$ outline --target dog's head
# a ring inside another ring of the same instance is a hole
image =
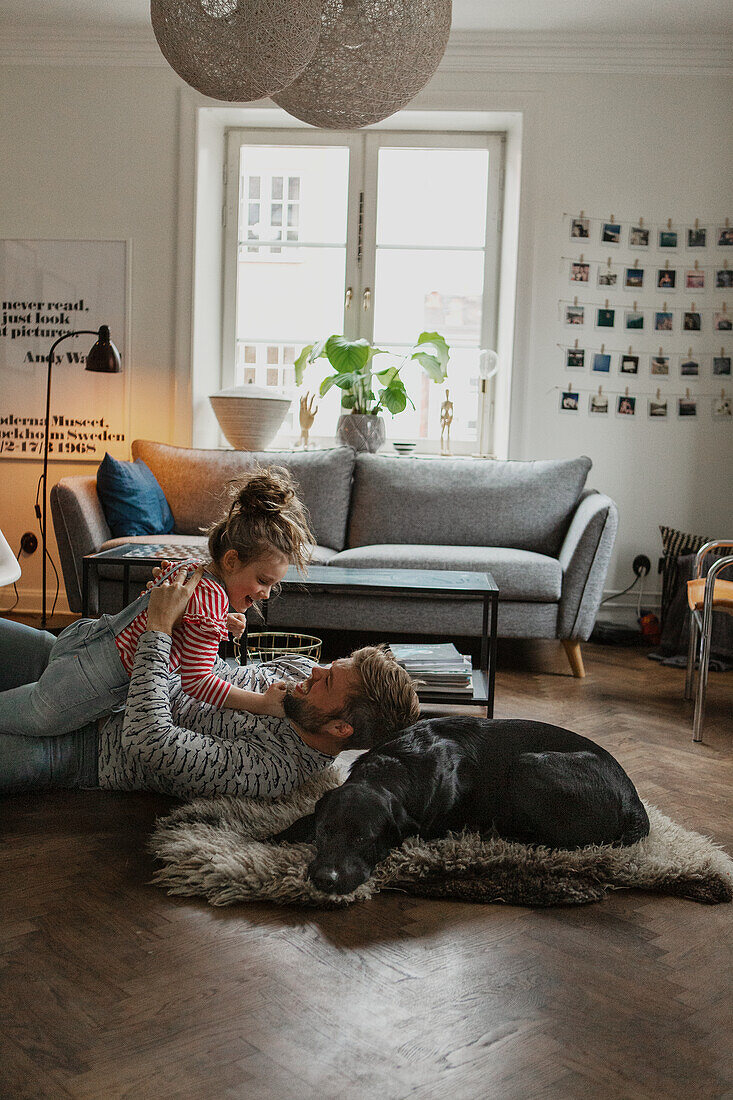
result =
[[[308,874],[317,887],[327,893],[340,895],[350,893],[369,878],[375,866],[409,834],[417,829],[415,823],[409,819],[390,792],[355,783],[348,783],[329,792],[320,799],[315,810],[315,831],[316,855],[308,868]]]

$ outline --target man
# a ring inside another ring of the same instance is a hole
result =
[[[365,748],[385,740],[418,719],[419,708],[415,691],[407,673],[382,651],[371,646],[329,666],[315,666],[302,684],[285,694],[285,719],[217,709],[187,697],[167,672],[172,630],[187,604],[198,577],[179,574],[151,593],[147,631],[140,637],[125,708],[105,721],[98,731],[95,723],[58,737],[18,737],[0,732],[0,793],[52,787],[98,787],[121,790],[152,790],[180,797],[223,795],[271,798],[286,794],[325,767],[345,748]],[[54,638],[49,634],[0,619],[0,688],[6,689],[37,678],[45,666]],[[222,663],[217,672],[250,689],[260,689],[280,678],[288,663],[268,667],[232,669]]]

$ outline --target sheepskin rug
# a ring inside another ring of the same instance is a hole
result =
[[[730,902],[733,895],[733,860],[709,839],[680,827],[651,805],[646,804],[651,826],[649,837],[626,849],[595,845],[577,851],[554,851],[463,832],[429,842],[410,837],[378,866],[370,880],[349,895],[334,898],[316,889],[306,874],[313,853],[312,845],[300,844],[273,845],[266,839],[310,811],[323,793],[343,781],[344,775],[334,767],[311,780],[288,798],[275,802],[241,798],[198,799],[182,806],[158,822],[149,846],[161,864],[152,881],[170,894],[203,897],[216,907],[263,900],[277,905],[331,909],[366,901],[385,889],[423,896],[540,907],[585,904],[603,899],[610,889],[633,888],[680,896],[704,903]]]

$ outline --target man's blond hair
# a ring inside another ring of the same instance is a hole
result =
[[[352,725],[354,732],[348,743],[348,748],[369,748],[388,740],[418,720],[420,713],[420,707],[415,687],[407,671],[399,665],[389,650],[381,646],[366,646],[354,652],[350,655],[361,682],[360,687],[350,695],[342,716]]]

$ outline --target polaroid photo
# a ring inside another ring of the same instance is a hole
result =
[[[570,239],[589,239],[590,235],[590,218],[572,218],[570,224]]]
[[[606,374],[610,373],[610,368],[611,356],[607,353],[594,353],[592,361],[591,369],[593,372],[606,373]]]
[[[668,403],[667,399],[660,396],[660,398],[649,398],[648,403],[648,417],[651,419],[664,419],[668,417]]]
[[[652,376],[668,376],[670,368],[670,356],[658,355],[650,357],[650,372]]]
[[[615,327],[615,309],[611,308],[598,308],[596,315],[596,327],[606,329]]]
[[[678,398],[678,417],[682,418],[684,417],[689,418],[697,416],[697,401],[696,397],[688,396],[684,397]]]
[[[584,369],[585,363],[585,350],[580,348],[568,348],[566,351],[566,360],[565,364],[567,369]]]
[[[585,262],[572,261],[570,267],[570,282],[589,283],[590,264]]]
[[[712,372],[714,376],[731,376],[731,356],[713,356],[713,367]]]
[[[716,289],[720,289],[733,288],[733,269],[723,268],[716,270],[715,279],[715,285]]]
[[[620,365],[619,369],[621,374],[638,374],[640,358],[638,355],[630,354],[622,354],[620,360]]]
[[[717,227],[716,236],[716,243],[718,247],[726,247],[733,246],[733,228],[727,226]]]
[[[608,396],[602,393],[590,394],[588,411],[590,415],[608,416],[609,411],[609,400]]]
[[[680,360],[680,375],[684,377],[695,377],[700,375],[700,361],[699,359],[687,356],[682,356]]]
[[[648,248],[650,239],[650,230],[641,226],[631,225],[629,232],[629,248]]]
[[[574,391],[562,391],[560,398],[559,411],[563,413],[578,413],[579,409],[579,393]]]
[[[644,328],[644,314],[642,311],[634,310],[625,310],[624,314],[625,326],[626,329],[632,331],[642,331]]]
[[[655,311],[654,316],[654,330],[657,331],[669,332],[673,331],[673,313],[670,311]]]
[[[580,326],[584,324],[584,306],[579,306],[571,305],[565,307],[564,317],[566,325]]]
[[[676,290],[676,277],[677,271],[673,268],[663,268],[657,270],[656,284],[657,289],[671,291]]]
[[[683,314],[683,331],[688,332],[700,332],[702,329],[702,324],[701,313],[696,311],[685,311]]]
[[[676,230],[666,229],[660,229],[658,233],[658,245],[659,249],[677,249],[678,245],[678,234]]]
[[[730,396],[721,394],[721,396],[713,399],[712,408],[712,417],[716,420],[729,420],[733,418],[733,401]]]
[[[725,311],[717,311],[713,313],[713,329],[716,331],[729,331],[733,330],[733,316]]]
[[[685,271],[685,288],[689,290],[701,290],[705,288],[705,272],[701,270],[690,269]]]
[[[704,228],[687,228],[687,249],[694,249],[705,248],[707,243],[707,230]]]
[[[625,269],[624,280],[624,287],[628,289],[638,289],[643,287],[644,277],[644,269],[633,267]]]
[[[636,405],[636,396],[619,395],[617,399],[616,416],[635,417]]]
[[[601,243],[612,245],[620,245],[621,225],[614,223],[602,223],[600,239]]]
[[[612,268],[607,265],[603,266],[599,265],[597,275],[597,285],[600,287],[616,287],[618,284],[618,273],[615,268]]]

